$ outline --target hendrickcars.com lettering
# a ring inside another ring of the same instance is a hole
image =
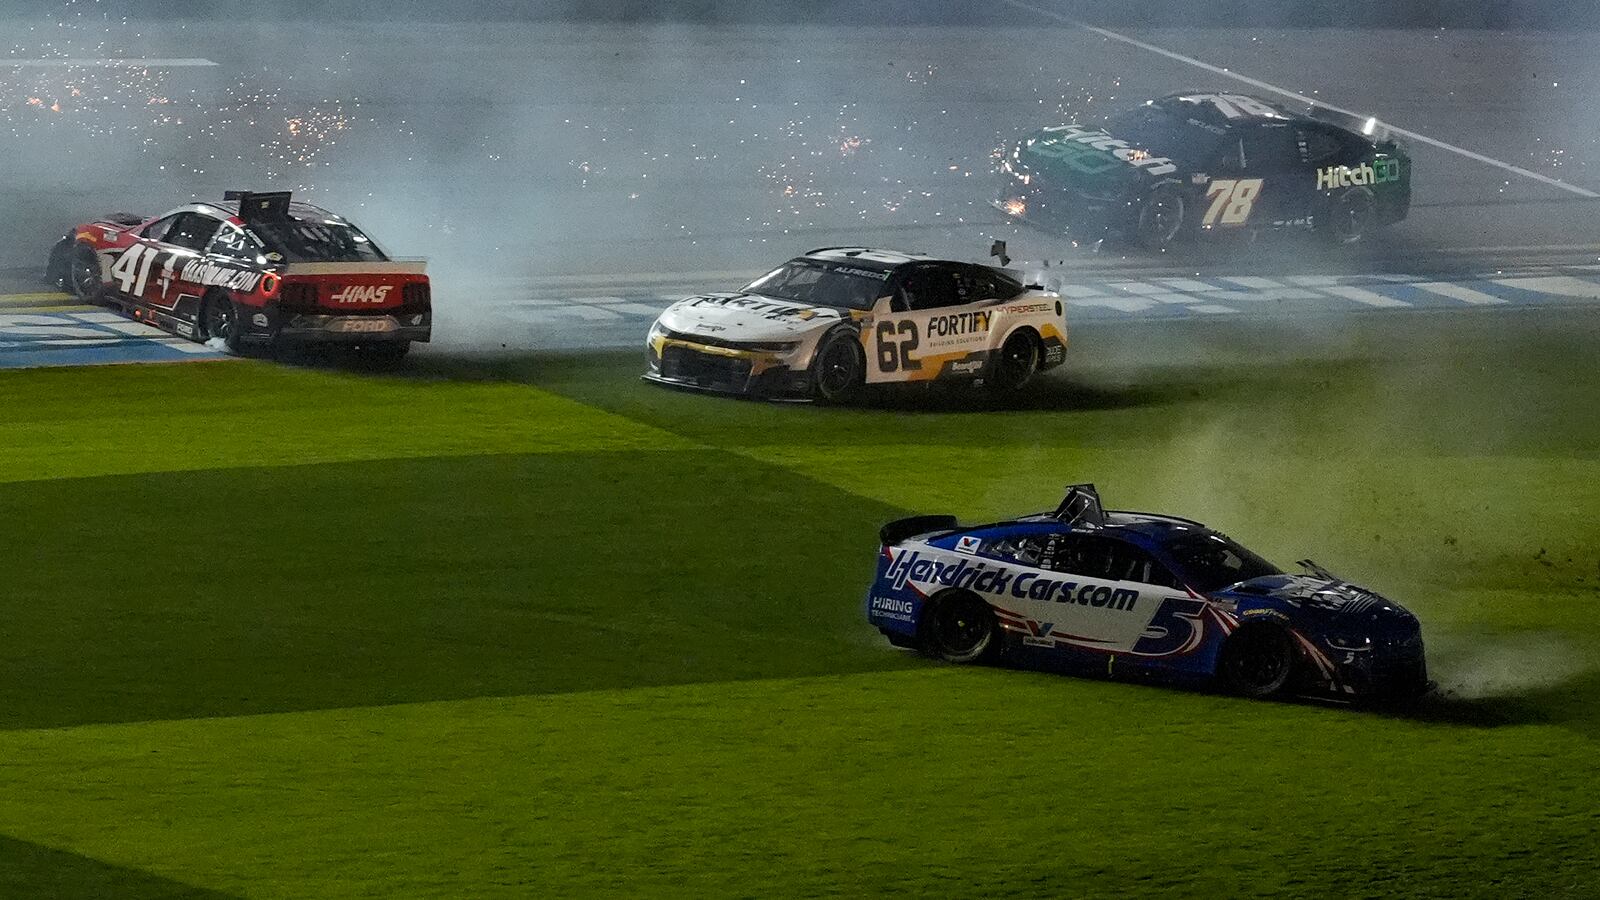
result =
[[[897,589],[903,589],[907,583],[932,584],[993,594],[1008,594],[1016,598],[1047,602],[1069,603],[1121,611],[1133,611],[1140,593],[1131,589],[1052,578],[1036,572],[1018,572],[981,561],[973,562],[965,558],[947,562],[922,557],[920,553],[913,551],[897,556],[883,576]]]

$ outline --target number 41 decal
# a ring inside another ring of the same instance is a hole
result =
[[[1242,225],[1246,223],[1263,185],[1263,178],[1249,179],[1225,179],[1213,180],[1207,189],[1207,197],[1212,201],[1201,222],[1202,226],[1209,227],[1217,224],[1226,225]]]
[[[110,274],[118,283],[119,290],[123,293],[138,296],[143,295],[152,264],[160,252],[156,248],[143,244],[135,244],[124,252],[110,268]]]

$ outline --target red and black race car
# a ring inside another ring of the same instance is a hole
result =
[[[222,202],[193,202],[154,219],[118,214],[72,229],[51,251],[46,277],[79,298],[120,308],[135,319],[197,341],[219,340],[232,352],[249,345],[343,344],[378,357],[402,357],[412,342],[431,340],[431,287],[422,261],[394,261],[355,225],[318,207],[293,201],[289,192],[255,193],[229,191]]]

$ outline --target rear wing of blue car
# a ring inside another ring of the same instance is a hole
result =
[[[894,520],[881,527],[879,535],[881,544],[888,546],[896,545],[908,538],[919,535],[952,530],[958,527],[957,517],[949,515],[920,515]]]

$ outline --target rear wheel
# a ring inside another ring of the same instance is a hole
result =
[[[206,297],[202,304],[200,316],[200,331],[202,340],[218,339],[230,353],[238,353],[242,345],[242,329],[237,305],[231,298],[220,294],[213,294]]]
[[[1008,337],[1000,349],[992,364],[987,383],[996,393],[1010,393],[1022,389],[1037,372],[1041,355],[1039,340],[1031,331],[1019,330]]]
[[[953,663],[972,663],[991,658],[998,652],[999,643],[998,626],[993,612],[985,601],[973,594],[964,592],[951,592],[936,597],[931,601],[932,609],[926,626],[925,641],[928,651],[939,658]]]
[[[1186,204],[1183,194],[1175,185],[1165,184],[1154,189],[1141,205],[1136,223],[1135,236],[1138,243],[1147,250],[1162,251],[1170,248],[1179,241],[1186,225]]]
[[[1231,691],[1247,697],[1264,698],[1281,695],[1289,687],[1294,671],[1295,652],[1290,636],[1284,629],[1269,625],[1258,625],[1237,630],[1224,647],[1219,671],[1224,683]]]
[[[840,330],[824,337],[816,353],[812,368],[813,396],[820,401],[830,403],[844,402],[854,397],[864,381],[865,362],[858,342],[852,333]]]
[[[92,302],[98,302],[104,286],[101,275],[101,268],[98,254],[90,246],[76,242],[70,252],[63,281],[65,287],[75,298]]]

